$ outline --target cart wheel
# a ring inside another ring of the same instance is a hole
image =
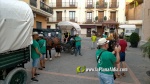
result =
[[[12,69],[14,70],[10,71],[6,78],[4,82],[4,84],[26,84],[27,80],[27,73],[25,69],[23,68],[15,68],[17,69]]]

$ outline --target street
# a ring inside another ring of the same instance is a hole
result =
[[[53,49],[52,52],[53,60],[51,61],[47,60],[46,63],[46,68],[43,70],[38,70],[39,76],[37,76],[38,82],[34,82],[30,80],[31,78],[31,64],[32,60],[28,63],[26,64],[26,68],[28,72],[28,84],[99,84],[99,80],[97,74],[97,72],[92,72],[78,73],[77,75],[76,71],[76,68],[79,66],[85,66],[89,68],[94,68],[96,67],[96,63],[95,54],[96,49],[91,50],[90,46],[91,46],[90,38],[86,37],[84,37],[82,41],[82,51],[81,51],[83,56],[79,56],[79,55],[75,57],[75,56],[68,53],[63,52],[61,53],[61,57],[57,58],[54,58],[55,51]],[[138,48],[132,48],[128,47],[127,50],[126,59],[126,63],[128,70],[126,73],[126,77],[117,78],[115,81],[115,84],[150,84],[150,78],[148,75],[147,77],[146,71],[150,70],[150,61],[148,58],[144,58],[142,55],[141,50]]]

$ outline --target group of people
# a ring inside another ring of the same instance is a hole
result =
[[[33,61],[32,62],[32,71],[31,69],[32,76],[31,80],[34,81],[38,81],[36,78],[37,75],[39,75],[36,71],[37,68],[39,63],[40,63],[40,65],[39,69],[42,70],[44,67],[45,69],[45,62],[46,48],[46,41],[43,37],[43,34],[38,34],[38,32],[34,32],[32,33],[33,41],[33,42],[31,46],[31,57]]]
[[[38,81],[36,78],[37,75],[40,75],[36,72],[37,70],[37,68],[40,70],[44,70],[42,69],[45,68],[45,61],[47,57],[44,57],[47,55],[47,51],[46,46],[47,46],[46,41],[43,36],[43,34],[38,34],[38,32],[33,32],[33,34],[32,32],[33,42],[31,46],[31,51],[32,65],[32,71],[31,69],[32,76],[31,80],[34,81]],[[78,32],[75,37],[75,56],[77,56],[78,52],[80,56],[82,56],[81,51],[81,36],[80,38]],[[65,35],[66,35],[64,39],[65,44],[67,42],[68,42],[69,35],[70,34],[66,32]],[[38,64],[40,63],[40,67],[38,68]],[[57,50],[56,48],[56,52],[57,54]],[[51,53],[52,52],[48,53],[51,54]]]
[[[76,33],[74,37],[73,35],[71,39],[71,37],[70,33],[66,31],[65,30],[64,37],[64,43],[68,43],[69,41],[74,38],[75,44],[75,55],[76,57],[79,51],[79,55],[82,56],[81,51],[81,42],[82,40],[78,33]]]
[[[123,39],[123,35],[119,35],[119,39],[116,41],[115,45],[110,42],[112,40],[107,40],[107,38],[103,37],[105,38],[100,38],[98,41],[97,46],[98,44],[98,50],[97,48],[96,54],[97,68],[104,69],[106,70],[102,70],[98,71],[98,76],[100,80],[100,84],[114,84],[114,80],[116,77],[125,76],[125,73],[124,72],[120,73],[120,65],[122,62],[122,68],[126,68],[125,63],[125,53],[127,46],[127,42]],[[119,71],[115,72],[110,69],[113,68],[116,67],[116,71],[118,68],[118,70]],[[109,47],[112,47],[113,44],[115,46],[112,49],[112,51],[108,50]]]

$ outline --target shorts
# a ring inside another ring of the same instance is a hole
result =
[[[32,66],[33,67],[37,67],[39,62],[39,58],[35,58],[37,59],[33,59]]]
[[[42,54],[42,57],[39,59],[41,60],[45,59],[46,54]]]
[[[114,84],[114,79],[113,75],[109,75],[104,73],[98,72],[98,76],[100,81],[100,84]]]
[[[125,52],[120,52],[120,62],[126,61],[125,60]]]

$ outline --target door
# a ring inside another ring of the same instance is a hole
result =
[[[47,29],[50,29],[51,27],[52,26],[47,26]]]
[[[111,12],[110,16],[110,20],[111,19],[115,21],[116,21],[116,12],[114,11],[115,12]]]
[[[112,0],[110,5],[112,6],[110,7],[117,7],[117,0]]]
[[[87,0],[87,6],[88,8],[92,8],[93,6],[93,0]]]
[[[87,12],[87,17],[86,22],[88,23],[92,23],[92,12]]]
[[[91,28],[87,28],[87,37],[91,37]]]
[[[69,6],[71,7],[75,7],[75,0],[69,0]]]
[[[62,7],[62,0],[56,0],[56,7]]]
[[[98,21],[101,22],[103,21],[104,17],[104,11],[99,11],[98,14]]]
[[[62,11],[57,11],[57,22],[63,21],[62,20]]]
[[[104,0],[99,0],[99,4],[101,8],[102,7],[104,6]]]
[[[97,35],[98,37],[102,37],[102,33],[103,35],[104,29],[101,27],[103,26],[97,26]]]
[[[42,29],[42,22],[36,21],[36,25],[37,29]]]

